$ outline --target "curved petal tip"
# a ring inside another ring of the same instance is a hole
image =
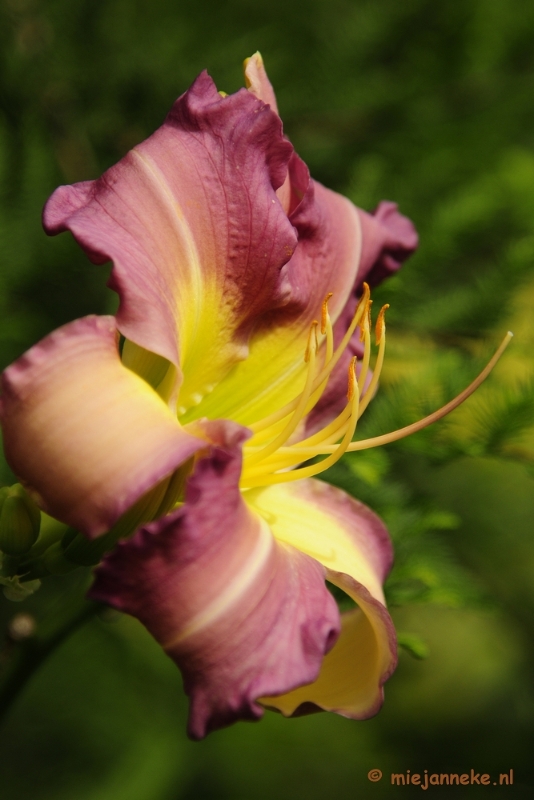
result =
[[[272,517],[271,526],[276,537],[317,559],[327,569],[327,579],[348,594],[358,604],[355,609],[342,615],[342,630],[338,641],[324,660],[318,678],[310,685],[298,688],[282,696],[262,697],[262,703],[279,710],[287,716],[300,715],[314,708],[331,711],[355,719],[364,719],[378,712],[383,698],[382,686],[394,670],[396,663],[396,641],[393,623],[384,605],[382,583],[391,566],[392,555],[391,544],[384,525],[372,511],[340,490],[316,480],[304,480],[291,486],[282,484],[251,492],[250,502],[263,516]]]
[[[46,512],[92,537],[105,532],[146,492],[167,476],[204,445],[204,440],[182,429],[168,407],[148,384],[121,364],[114,318],[92,316],[75,321],[54,331],[3,372],[0,412],[6,457],[13,471],[33,494]]]
[[[358,276],[359,286],[364,280],[371,286],[376,286],[386,278],[397,271],[405,260],[417,249],[419,240],[417,232],[411,220],[399,212],[397,204],[390,201],[382,201],[371,214],[358,209],[362,227],[362,254]]]

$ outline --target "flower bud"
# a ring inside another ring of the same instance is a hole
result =
[[[20,484],[14,484],[13,486],[0,488],[0,550],[11,556],[19,556],[29,551],[38,538],[40,527],[40,510]]]

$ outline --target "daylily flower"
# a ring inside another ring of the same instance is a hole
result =
[[[189,732],[195,738],[238,719],[257,719],[268,706],[288,716],[323,708],[360,720],[375,713],[382,702],[382,685],[396,666],[395,632],[384,603],[382,584],[393,558],[388,535],[380,519],[364,505],[314,477],[348,450],[371,446],[372,442],[352,442],[357,421],[376,391],[385,345],[384,308],[376,321],[378,353],[373,377],[369,369],[371,345],[369,287],[397,269],[418,243],[412,224],[386,201],[371,216],[314,181],[282,132],[275,98],[258,53],[246,62],[247,88],[229,97],[218,92],[206,72],[175,103],[161,128],[97,180],[57,188],[44,209],[44,228],[52,234],[69,229],[94,263],[113,262],[109,284],[121,298],[117,315],[79,319],[50,334],[4,372],[1,414],[6,454],[12,469],[43,510],[107,549],[123,538],[98,567],[91,595],[139,618],[180,667],[191,702]],[[354,599],[355,609],[340,615],[325,578]],[[76,562],[81,538],[70,534],[61,543],[65,558]],[[327,455],[323,462],[298,466],[321,452]]]

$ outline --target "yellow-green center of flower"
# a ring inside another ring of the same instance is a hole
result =
[[[381,309],[376,320],[375,341],[377,351],[372,377],[368,380],[371,355],[371,302],[369,286],[364,283],[362,295],[350,324],[338,347],[334,349],[333,329],[327,305],[332,295],[328,294],[322,303],[321,322],[313,321],[310,327],[304,358],[306,369],[303,388],[292,400],[262,419],[244,423],[254,433],[243,448],[243,465],[240,488],[244,490],[307,478],[319,474],[337,462],[345,452],[366,449],[395,441],[418,431],[448,414],[474,392],[489,374],[512,338],[508,332],[494,355],[476,379],[454,399],[430,415],[410,425],[383,435],[353,442],[358,421],[375,394],[384,361],[386,337],[385,314],[388,304]],[[338,416],[318,432],[303,438],[306,418],[321,399],[331,376],[350,343],[358,325],[364,354],[358,364],[356,357],[351,359],[348,371],[347,404]],[[122,355],[124,364],[142,377],[166,400],[170,397],[176,372],[165,359],[126,341]],[[180,418],[182,424],[202,417],[202,407],[197,405],[191,419]],[[327,456],[313,464],[298,466],[321,455]],[[190,465],[179,472],[183,478],[190,470]]]

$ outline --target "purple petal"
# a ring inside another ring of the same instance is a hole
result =
[[[113,261],[110,285],[120,296],[117,326],[128,339],[182,367],[187,377],[189,394],[198,394],[222,377],[235,362],[245,357],[247,340],[258,317],[286,303],[288,286],[280,270],[296,248],[296,235],[274,192],[284,182],[293,147],[282,136],[280,118],[246,89],[222,99],[208,74],[202,73],[187,92],[176,101],[162,127],[96,181],[61,187],[51,196],[44,210],[44,227],[50,235],[69,229],[94,262]]]
[[[318,316],[322,301],[328,292],[334,293],[328,307],[334,324],[334,337],[336,347],[343,337],[352,319],[364,279],[373,287],[398,269],[402,263],[417,247],[418,237],[412,222],[399,213],[396,204],[383,200],[372,214],[358,209],[346,199],[311,180],[306,164],[294,153],[289,163],[289,172],[284,184],[277,193],[298,233],[299,242],[294,255],[284,269],[293,288],[290,303],[270,320],[282,325],[293,307],[298,310],[303,331],[307,331],[310,321]],[[306,434],[311,434],[330,422],[343,408],[346,402],[347,370],[353,355],[363,355],[358,329],[331,376],[325,394],[307,419]],[[275,94],[266,74],[260,53],[256,54],[246,61],[245,73],[250,91],[276,109]],[[286,343],[277,359],[269,358],[269,367],[278,367],[278,376],[270,379],[279,387],[284,384],[279,379],[284,370],[283,359],[291,344]]]
[[[363,248],[358,276],[359,286],[365,280],[371,287],[377,285],[393,273],[397,271],[405,260],[418,248],[418,236],[412,222],[406,217],[399,213],[397,204],[389,201],[381,201],[375,211],[370,214],[359,209],[362,228]]]
[[[133,539],[123,543],[98,567],[91,595],[139,618],[180,667],[191,703],[188,731],[193,738],[201,738],[210,731],[241,719],[259,719],[264,711],[257,698],[284,693],[316,679],[325,653],[334,645],[340,627],[338,610],[324,583],[325,570],[318,562],[287,545],[277,544],[265,522],[247,507],[238,488],[241,465],[241,444],[248,433],[236,424],[219,421],[214,429],[213,423],[204,423],[204,430],[217,442],[198,464],[188,482],[185,505],[169,516],[140,530]]]
[[[48,513],[92,537],[107,530],[146,492],[167,476],[205,444],[204,440],[185,431],[156,392],[120,363],[114,317],[93,316],[75,321],[55,331],[32,348],[3,372],[0,411],[6,458],[17,477],[36,497],[41,507]]]
[[[317,680],[281,696],[261,698],[262,703],[279,710],[287,716],[323,709],[356,719],[364,719],[378,712],[383,699],[383,685],[396,666],[396,638],[392,621],[385,607],[382,584],[391,566],[392,550],[387,531],[380,518],[364,505],[336,488],[317,480],[303,480],[290,484],[281,484],[250,491],[246,501],[263,516],[270,515],[272,532],[278,540],[291,545],[318,560],[327,570],[327,579],[342,589],[356,601],[358,608],[342,615],[342,631],[336,644],[325,658]]]
[[[244,64],[244,71],[247,88],[253,95],[265,103],[270,105],[271,109],[278,115],[278,108],[275,94],[264,67],[263,60],[260,53],[256,52],[252,57],[245,59]]]
[[[362,253],[355,286],[334,326],[334,345],[338,346],[352,321],[361,290],[362,281],[366,281],[372,286],[376,285],[399,269],[404,261],[411,255],[418,245],[418,238],[416,230],[410,220],[398,212],[396,204],[388,201],[382,201],[372,215],[358,209],[362,227]],[[360,359],[363,355],[363,346],[359,339],[360,330],[357,328],[343,355],[331,374],[326,390],[318,403],[307,418],[306,434],[310,435],[319,430],[333,420],[343,409],[346,403],[347,372],[351,359],[355,355]]]

